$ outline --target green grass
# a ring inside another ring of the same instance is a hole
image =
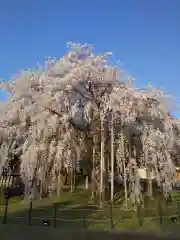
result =
[[[161,205],[163,220],[162,224],[160,224],[160,219],[158,211],[158,199],[150,200],[145,200],[145,209],[141,209],[142,226],[141,227],[137,212],[133,212],[129,210],[122,211],[122,205],[114,206],[112,209],[106,205],[103,209],[100,209],[98,205],[94,205],[89,199],[89,193],[84,191],[77,191],[73,193],[67,192],[62,194],[60,198],[38,200],[33,202],[32,219],[32,226],[42,226],[42,219],[50,219],[53,225],[54,203],[56,203],[57,209],[57,228],[63,230],[79,230],[77,229],[102,230],[132,231],[141,232],[180,232],[180,220],[174,224],[171,223],[168,217],[176,214],[177,210],[176,202],[174,201],[168,204],[162,200]],[[29,204],[22,204],[22,198],[12,198],[9,203],[8,212],[7,223],[5,227],[12,225],[17,224],[24,227],[28,227],[28,212]],[[2,222],[4,210],[3,205],[0,205],[0,219]],[[43,225],[41,228],[44,229]]]
[[[179,239],[178,235],[172,234],[171,235],[150,233],[149,234],[145,233],[125,232],[120,232],[122,233],[116,232],[99,231],[81,230],[66,230],[66,229],[59,231],[59,229],[46,228],[38,227],[23,227],[23,228],[19,225],[13,225],[11,226],[11,230],[9,231],[10,227],[6,225],[2,229],[2,226],[0,226],[0,235],[1,239],[6,240],[11,240],[9,239],[18,240],[25,240],[23,239],[30,240],[37,240],[41,239],[46,240],[52,239],[51,240],[61,239],[76,240],[85,240],[83,239],[91,240],[89,239],[97,240],[101,239],[106,240],[110,240],[108,239],[115,240],[121,239],[126,240],[132,240],[136,239],[141,240],[147,239],[145,240],[157,240],[168,239],[175,240]]]

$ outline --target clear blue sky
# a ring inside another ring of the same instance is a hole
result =
[[[19,0],[2,0],[0,10],[0,76],[6,79],[17,73],[19,69],[36,67],[38,62],[43,63],[45,56],[61,57],[66,51],[65,42],[72,41],[83,43],[87,42],[95,44],[95,50],[97,54],[106,51],[112,51],[115,55],[110,59],[114,63],[120,59],[120,65],[127,73],[136,77],[136,87],[145,87],[149,81],[156,87],[163,87],[165,91],[178,97],[180,97],[180,24],[180,0],[102,0],[93,0],[89,1],[83,0],[72,1],[48,0],[33,0],[29,1]],[[6,98],[1,92],[0,99]]]

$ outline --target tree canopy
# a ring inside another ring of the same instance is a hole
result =
[[[175,161],[179,152],[180,143],[179,139],[180,121],[171,117],[172,98],[166,95],[162,89],[154,89],[151,85],[144,89],[137,89],[133,87],[131,78],[125,80],[121,69],[108,65],[108,57],[112,53],[107,53],[97,56],[93,55],[93,46],[88,44],[83,45],[72,43],[68,43],[69,50],[66,55],[59,60],[47,58],[44,68],[40,66],[34,71],[30,70],[22,71],[20,75],[7,82],[1,82],[1,88],[10,94],[7,102],[1,104],[0,113],[0,174],[3,167],[14,161],[14,156],[18,156],[20,165],[20,173],[23,181],[37,179],[51,182],[63,168],[68,169],[75,168],[77,164],[88,152],[95,145],[99,146],[103,136],[99,136],[102,121],[104,127],[105,149],[108,143],[110,128],[113,115],[113,120],[115,139],[115,154],[116,170],[122,173],[122,160],[124,156],[129,159],[126,163],[126,167],[130,173],[134,165],[147,167],[155,172],[156,179],[166,193],[172,189]],[[122,137],[129,142],[134,138],[133,143],[137,152],[140,148],[140,155],[136,157],[123,147],[125,140],[121,141]],[[99,140],[91,142],[92,146],[86,143],[96,135]],[[99,166],[100,161],[97,157],[96,165]],[[89,158],[91,162],[92,156],[92,151]]]

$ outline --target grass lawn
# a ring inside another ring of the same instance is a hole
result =
[[[27,226],[22,228],[20,225],[12,225],[10,229],[8,225],[7,225],[2,228],[0,225],[0,239],[7,240],[25,240],[23,239],[30,240],[37,240],[41,239],[46,240],[52,239],[51,240],[63,239],[74,240],[82,240],[80,239],[87,240],[101,240],[99,239],[108,240],[117,240],[121,239],[126,240],[135,240],[133,239],[141,240],[145,240],[143,239],[150,240],[158,240],[162,239],[167,240],[178,240],[179,236],[175,234],[169,234],[171,235],[163,234],[146,233],[124,232],[113,232],[101,231],[79,230],[63,230],[59,231],[59,229],[46,228],[38,227],[27,227]]]
[[[112,208],[106,206],[101,210],[98,205],[92,204],[89,199],[89,193],[80,190],[73,193],[67,192],[62,194],[60,198],[38,200],[33,202],[32,217],[31,222],[32,226],[28,228],[28,214],[29,204],[22,204],[22,198],[14,198],[10,199],[9,203],[7,221],[6,225],[0,225],[0,237],[2,232],[15,227],[15,225],[18,225],[28,229],[37,226],[41,226],[41,229],[53,229],[54,203],[56,203],[56,228],[64,231],[71,230],[69,231],[86,230],[111,230],[124,231],[147,232],[156,232],[160,233],[169,232],[180,232],[180,219],[175,223],[172,224],[168,216],[176,215],[177,208],[175,200],[167,205],[164,200],[161,203],[161,207],[163,218],[162,224],[160,224],[160,219],[158,211],[158,200],[145,201],[145,209],[140,209],[141,215],[139,218],[137,212],[127,211],[122,211],[122,206],[119,205]],[[42,219],[49,219],[51,223],[50,228],[42,226]],[[0,221],[2,222],[4,210],[3,205],[0,205]],[[140,218],[142,221],[142,225],[140,225]]]

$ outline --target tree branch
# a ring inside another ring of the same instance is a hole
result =
[[[68,121],[77,131],[89,132],[90,130],[90,126],[88,123],[85,127],[81,127],[76,124],[75,123],[73,119],[71,118],[69,118]],[[58,112],[55,110],[50,108],[46,108],[45,110],[51,112],[51,113],[59,116],[60,117],[62,117],[62,115]]]

